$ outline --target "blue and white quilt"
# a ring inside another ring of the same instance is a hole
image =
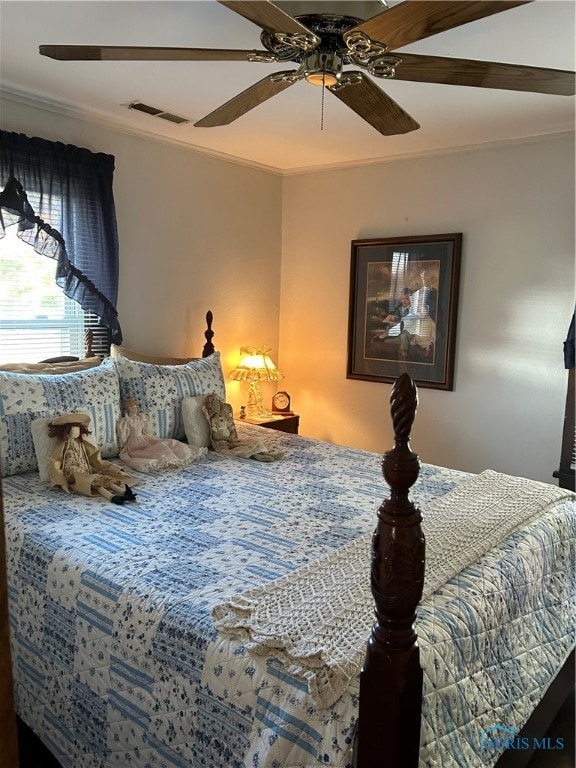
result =
[[[13,659],[17,710],[66,768],[133,766],[137,768],[301,768],[350,766],[358,699],[358,679],[330,709],[315,709],[304,681],[291,675],[278,660],[252,656],[237,642],[216,633],[210,611],[226,594],[242,592],[279,578],[374,528],[377,508],[388,493],[380,471],[381,456],[269,430],[265,434],[271,450],[286,451],[283,460],[269,464],[214,454],[179,472],[141,476],[137,503],[122,506],[52,490],[33,473],[5,478],[4,489]],[[505,542],[454,578],[421,606],[417,626],[424,672],[421,766],[491,766],[501,752],[482,736],[494,726],[518,732],[573,647],[576,506],[573,499],[560,504],[540,520],[513,533]],[[461,472],[425,465],[411,496],[426,516],[426,504],[469,477]],[[244,435],[261,428],[242,425]]]

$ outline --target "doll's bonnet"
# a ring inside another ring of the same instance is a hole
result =
[[[57,426],[67,424],[83,424],[84,426],[88,426],[90,422],[90,415],[85,413],[77,412],[75,413],[69,413],[54,417],[51,421],[51,424]]]

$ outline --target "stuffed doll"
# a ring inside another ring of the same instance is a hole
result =
[[[88,426],[90,419],[89,415],[84,413],[71,413],[56,417],[48,424],[48,435],[58,441],[49,458],[49,473],[52,487],[61,487],[66,493],[74,492],[89,496],[99,495],[116,504],[121,505],[128,501],[136,501],[136,496],[127,482],[135,483],[122,468],[102,459],[98,448],[83,438],[90,433]]]
[[[217,452],[224,455],[231,455],[242,458],[250,458],[264,462],[273,462],[283,457],[283,452],[271,453],[262,440],[245,440],[238,437],[234,421],[232,406],[224,401],[217,394],[213,393],[205,397],[203,410],[207,418],[210,430],[211,447]]]
[[[207,453],[207,449],[188,445],[178,440],[170,438],[160,438],[150,435],[149,430],[148,415],[139,412],[137,401],[133,398],[127,398],[124,404],[125,415],[118,421],[117,432],[120,448],[120,459],[134,469],[143,472],[177,468],[186,466]]]

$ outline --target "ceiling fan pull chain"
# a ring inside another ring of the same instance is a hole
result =
[[[323,79],[323,84],[321,89],[322,93],[321,100],[321,131],[323,131],[324,117],[324,101],[325,95],[324,76]]]
[[[322,85],[321,92],[322,90],[321,101],[321,131],[323,131],[324,119],[324,110],[325,88],[326,62],[326,57],[325,54],[322,58]]]

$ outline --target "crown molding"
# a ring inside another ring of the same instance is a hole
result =
[[[282,176],[304,175],[302,174],[342,170],[429,158],[466,154],[513,146],[537,143],[548,140],[571,138],[574,142],[576,138],[575,130],[562,130],[560,131],[478,143],[461,145],[457,147],[451,147],[407,153],[400,153],[390,156],[331,164],[326,164],[316,167],[306,167],[282,170]]]
[[[408,153],[404,153],[378,158],[371,158],[327,164],[284,169],[252,161],[175,138],[162,136],[138,127],[126,125],[101,114],[65,105],[30,94],[11,89],[5,86],[0,86],[0,98],[55,114],[89,123],[110,130],[155,142],[172,146],[227,162],[284,177],[351,169],[433,157],[449,156],[488,150],[515,145],[530,144],[556,138],[575,137],[575,130],[563,130],[549,133],[529,135],[507,139]]]
[[[133,126],[129,126],[99,113],[89,111],[76,107],[69,106],[33,95],[14,90],[4,86],[0,86],[0,98],[51,113],[89,123],[110,130],[155,142],[173,146],[228,162],[277,175],[283,175],[282,169],[245,159],[216,150],[196,145],[188,141],[183,141],[173,137],[161,136],[150,131]]]

